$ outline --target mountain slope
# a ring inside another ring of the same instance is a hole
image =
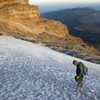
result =
[[[67,25],[68,25],[68,26],[70,33],[71,34],[75,36],[79,36],[82,39],[89,44],[90,44],[97,47],[98,46],[100,45],[100,38],[99,40],[100,34],[100,11],[93,10],[92,8],[74,8],[72,9],[68,9],[56,11],[48,13],[43,14],[44,17],[45,15],[45,17],[61,21],[62,22]]]
[[[49,20],[45,18],[40,15],[40,12],[37,6],[28,4],[28,0],[13,0],[13,2],[10,2],[10,0],[0,0],[0,35],[5,35],[12,36],[16,38],[22,39],[34,42],[41,42],[47,45],[51,45],[59,47],[62,47],[64,49],[72,49],[77,52],[82,52],[89,54],[98,55],[99,53],[96,49],[88,45],[84,42],[78,37],[75,37],[69,34],[69,30],[68,30],[67,26],[62,23],[58,21],[53,20]]]
[[[0,100],[9,100],[9,99],[13,100],[17,99],[22,100],[77,100],[99,100],[100,98],[100,71],[100,65],[91,63],[60,53],[56,52],[45,47],[42,47],[38,45],[20,40],[8,37],[0,37]],[[71,62],[75,59],[81,61],[88,67],[89,71],[88,75],[85,79],[85,84],[81,91],[79,88],[78,90],[76,82],[74,81],[75,71],[76,67]]]

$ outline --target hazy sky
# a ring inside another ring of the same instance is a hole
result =
[[[100,0],[28,0],[31,2],[38,4],[43,4],[56,3],[71,3],[76,2],[77,3],[81,2],[88,3],[100,3]]]
[[[82,7],[94,6],[95,4],[95,7],[99,5],[100,5],[100,0],[29,0],[30,4],[33,4],[38,6],[40,10],[41,13],[48,12],[56,10],[65,9],[69,8]]]

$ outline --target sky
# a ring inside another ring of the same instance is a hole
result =
[[[84,7],[95,6],[96,7],[97,5],[97,8],[100,4],[100,0],[29,0],[30,4],[33,4],[38,6],[41,13],[48,12],[56,10],[65,9],[79,7]]]
[[[31,2],[39,4],[43,4],[56,3],[76,3],[74,2],[78,3],[80,2],[89,3],[100,3],[100,0],[28,0]]]

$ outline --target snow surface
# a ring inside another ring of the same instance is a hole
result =
[[[91,63],[66,55],[65,54],[54,51],[46,47],[43,47],[35,44],[12,38],[8,37],[0,37],[0,100],[100,100],[100,65]],[[76,67],[71,62],[75,59],[81,61],[89,68],[89,71],[88,76],[85,77],[85,83],[83,88],[81,89],[78,88],[76,83],[74,79]]]

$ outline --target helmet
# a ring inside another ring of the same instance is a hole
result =
[[[73,64],[76,65],[78,65],[79,62],[75,60],[73,60]]]

